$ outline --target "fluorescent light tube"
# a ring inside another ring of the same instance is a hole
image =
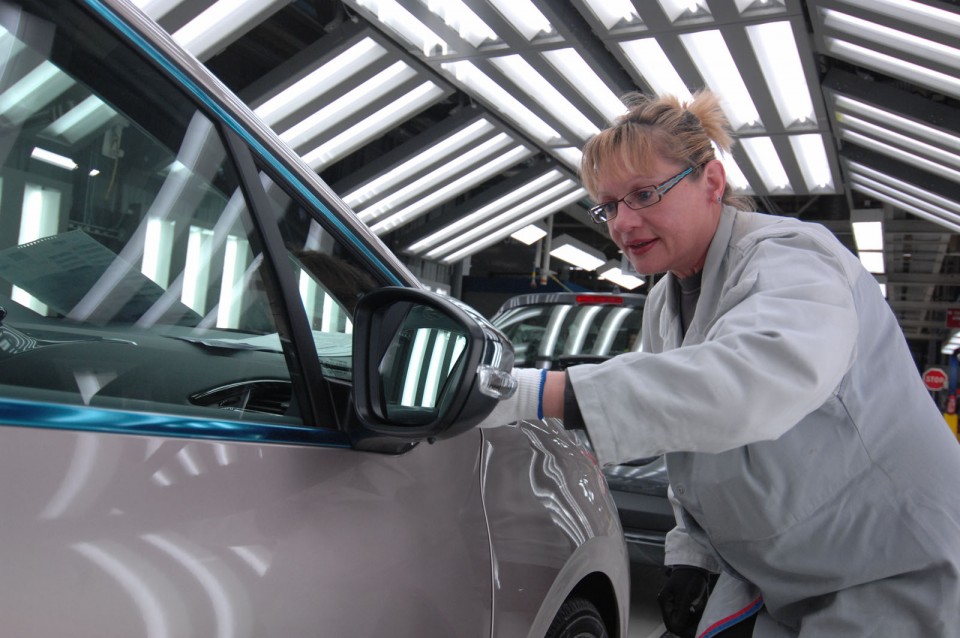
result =
[[[797,124],[814,123],[816,119],[812,100],[798,50],[792,27],[789,21],[778,21],[747,26],[746,31],[784,126],[789,127]]]
[[[448,49],[447,43],[406,9],[393,0],[357,0],[358,4],[375,14],[378,21],[399,35],[405,40],[428,56],[447,53]]]
[[[552,143],[560,138],[560,134],[551,127],[498,84],[493,81],[469,61],[459,61],[441,64],[441,68],[446,72],[451,74],[460,83],[468,87],[477,94],[482,96],[489,100],[493,107],[539,141],[545,143]]]
[[[35,146],[30,153],[32,158],[63,169],[70,170],[74,170],[78,168],[78,164],[69,158]]]
[[[384,198],[371,202],[369,206],[355,210],[361,220],[368,224],[378,219],[388,212],[420,196],[424,193],[435,189],[437,185],[449,179],[466,168],[480,163],[517,142],[505,133],[500,133],[458,156],[454,161],[444,163],[430,172],[409,183],[402,188],[393,191]]]
[[[539,224],[531,224],[513,232],[510,236],[518,241],[527,245],[531,245],[547,235],[547,231]]]
[[[442,258],[441,262],[445,264],[454,263],[491,245],[503,239],[516,229],[534,221],[540,220],[554,213],[571,203],[583,198],[586,194],[582,188],[577,189],[550,202],[506,226],[496,227],[481,240],[475,241],[457,251]],[[497,224],[503,223],[498,220]]]
[[[451,135],[446,136],[437,143],[389,171],[380,175],[343,196],[344,202],[355,209],[364,203],[395,187],[410,176],[455,153],[459,152],[452,162],[462,164],[462,149],[495,129],[485,118],[474,122]]]
[[[939,163],[890,145],[847,128],[843,128],[840,132],[841,138],[861,145],[882,154],[936,174],[960,184],[960,171],[952,169]]]
[[[721,103],[725,105],[725,112],[734,130],[753,127],[761,124],[760,117],[734,61],[719,29],[681,34],[679,38],[690,55],[707,84],[712,89],[721,97]]]
[[[569,83],[584,98],[610,123],[627,110],[624,104],[605,82],[599,77],[575,49],[566,48],[549,51],[543,51],[542,55]]]
[[[539,9],[529,0],[488,0],[506,20],[522,35],[529,41],[541,35],[549,35],[555,31],[552,25]]]
[[[858,256],[864,267],[870,272],[876,274],[882,274],[885,272],[884,261],[884,256],[883,252],[873,251],[860,251]]]
[[[424,251],[472,226],[522,200],[527,200],[534,194],[562,177],[561,173],[556,170],[552,170],[497,198],[491,202],[471,212],[452,223],[410,245],[406,250],[412,253],[418,253]]]
[[[583,140],[585,140],[599,132],[599,128],[583,114],[521,56],[516,54],[490,58],[491,63],[542,108],[553,115]]]
[[[825,41],[827,52],[846,61],[877,70],[900,79],[960,98],[960,78],[955,74],[947,74],[857,45],[836,38],[826,37]]]
[[[460,0],[427,0],[426,3],[429,10],[442,18],[447,25],[458,32],[459,36],[476,48],[486,41],[498,41],[499,37],[491,28]]]
[[[806,186],[810,192],[831,192],[835,189],[822,134],[816,133],[799,135],[792,135],[788,138],[799,164]]]
[[[386,50],[368,37],[355,44],[333,59],[316,69],[276,95],[266,100],[254,109],[255,113],[271,127],[280,121],[328,92],[333,88],[386,54]]]
[[[584,270],[591,271],[596,270],[605,264],[607,260],[602,252],[568,235],[564,234],[552,239],[550,255]]]
[[[533,218],[524,223],[517,223],[518,219],[528,219],[528,213],[534,209],[555,200],[574,189],[579,191],[571,180],[564,180],[528,198],[509,209],[497,211],[496,215],[480,222],[479,224],[461,232],[454,238],[439,246],[429,251],[425,256],[429,259],[435,259],[463,245],[475,243],[497,231],[509,228],[502,236],[507,236],[511,232],[526,225],[532,221],[538,221],[542,216]]]
[[[607,30],[611,30],[621,23],[634,24],[640,22],[640,17],[630,0],[586,0],[586,3],[595,16],[601,21]]]
[[[419,86],[350,128],[340,133],[312,151],[302,157],[316,172],[320,170],[393,127],[427,106],[441,99],[444,94],[444,90],[431,82],[425,82]]]
[[[489,163],[461,177],[447,185],[418,200],[413,204],[379,221],[371,227],[372,231],[381,235],[391,231],[405,224],[426,212],[431,208],[438,205],[463,192],[472,186],[481,182],[532,155],[532,151],[524,146],[517,146]]]
[[[883,242],[883,230],[881,221],[856,221],[852,223],[855,242],[858,251],[882,251],[884,247]]]
[[[770,138],[766,137],[745,137],[738,139],[740,143],[763,182],[768,192],[775,192],[792,191],[789,180]]]
[[[657,95],[673,95],[682,101],[688,101],[693,98],[691,93],[654,37],[636,40],[618,43],[628,60]]]
[[[960,154],[960,138],[943,129],[936,128],[932,126],[906,118],[894,112],[885,110],[838,93],[835,97],[836,106],[843,111],[847,111],[879,122],[908,135],[910,137],[919,137],[950,147]],[[842,123],[847,116],[846,113],[837,113],[838,117]]]

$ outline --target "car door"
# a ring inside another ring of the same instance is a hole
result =
[[[418,636],[489,635],[491,621],[490,553],[480,491],[481,437],[477,431],[395,453],[356,450],[348,434],[353,302],[367,290],[411,282],[330,203],[298,181],[296,174],[232,114],[227,97],[215,95],[153,42],[149,33],[132,27],[111,2],[0,2],[0,308],[0,634],[14,636],[103,636],[200,637],[366,635]]]

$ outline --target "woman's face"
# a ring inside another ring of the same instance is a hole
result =
[[[689,277],[702,269],[708,249],[719,220],[721,205],[717,199],[723,192],[725,174],[721,163],[715,159],[704,165],[702,173],[698,176],[693,173],[685,177],[664,194],[658,203],[640,210],[633,210],[621,201],[618,206],[617,215],[606,224],[613,240],[640,274],[651,274],[669,271],[682,278]],[[607,167],[598,183],[597,202],[617,200],[634,190],[647,186],[662,184],[684,170],[686,166],[665,162],[659,159],[651,163],[648,174],[628,173],[618,161]]]

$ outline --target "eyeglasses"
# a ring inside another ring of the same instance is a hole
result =
[[[685,177],[694,171],[696,167],[690,167],[657,186],[646,186],[630,192],[620,199],[601,203],[589,209],[590,218],[596,223],[604,223],[614,219],[617,215],[620,201],[624,203],[632,210],[640,210],[654,205],[660,201],[664,195]]]

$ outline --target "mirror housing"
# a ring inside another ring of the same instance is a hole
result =
[[[501,397],[511,396],[516,382],[510,374],[514,361],[514,350],[509,340],[480,314],[458,300],[420,289],[387,286],[369,293],[359,300],[354,315],[353,358],[353,382],[354,404],[358,427],[351,428],[352,439],[357,447],[390,447],[389,440],[406,448],[419,441],[450,437],[472,428],[491,412]]]

